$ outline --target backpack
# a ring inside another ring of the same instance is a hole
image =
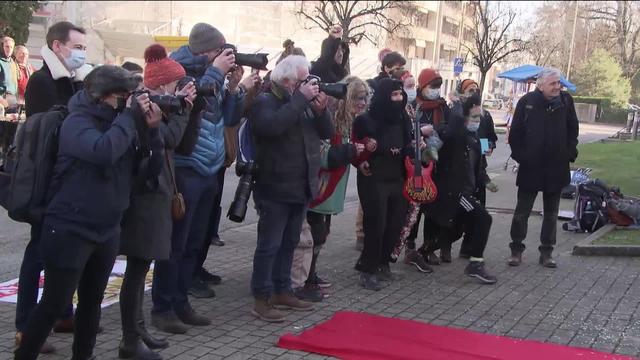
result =
[[[576,195],[576,192],[578,184],[585,182],[589,180],[589,174],[591,173],[591,169],[587,168],[580,168],[574,171],[571,171],[571,177],[570,184],[564,187],[561,191],[561,198],[568,199],[574,199]]]
[[[42,217],[47,204],[46,197],[51,180],[58,150],[58,144],[60,128],[69,111],[66,106],[56,105],[46,112],[38,113],[29,117],[17,132],[14,143],[16,154],[16,161],[9,170],[11,177],[5,206],[11,219],[32,224],[41,222]]]
[[[593,233],[609,222],[608,211],[608,206],[607,202],[611,199],[611,194],[612,190],[601,180],[595,179],[577,185],[576,198],[574,212],[574,218],[569,222],[563,224],[563,229],[567,231],[584,232]]]

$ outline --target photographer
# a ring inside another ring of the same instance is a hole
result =
[[[251,288],[256,301],[251,313],[260,319],[271,322],[280,322],[285,320],[284,314],[276,309],[289,309],[308,312],[313,308],[311,303],[298,300],[292,293],[290,276],[293,253],[300,238],[301,229],[308,204],[318,191],[318,173],[320,166],[320,139],[329,139],[332,134],[331,121],[326,107],[328,96],[320,92],[316,82],[307,80],[309,76],[309,63],[303,56],[291,55],[278,64],[272,72],[270,91],[259,95],[252,108],[250,119],[256,146],[258,172],[255,185],[254,198],[259,216],[257,246],[255,250]]]
[[[142,308],[146,276],[152,260],[164,260],[169,258],[171,247],[172,212],[171,211],[174,189],[172,152],[182,140],[183,136],[197,137],[196,133],[185,135],[191,109],[196,95],[195,86],[191,81],[181,88],[177,87],[179,81],[185,77],[185,71],[178,63],[168,58],[164,48],[157,43],[147,48],[144,54],[146,65],[144,71],[144,84],[150,95],[155,96],[170,95],[183,96],[187,106],[181,113],[169,113],[163,110],[160,134],[164,142],[165,156],[158,181],[141,183],[133,189],[131,206],[125,214],[122,223],[122,240],[119,253],[127,256],[127,265],[120,293],[120,308],[123,334],[119,350],[120,357],[140,359],[160,359],[160,356],[151,350],[164,348],[169,345],[167,341],[153,338],[146,329]]]
[[[189,37],[189,45],[183,46],[171,54],[171,58],[180,64],[188,75],[196,78],[196,87],[213,89],[213,93],[198,95],[197,102],[203,103],[203,110],[199,112],[201,123],[195,148],[190,155],[175,154],[175,179],[178,191],[183,195],[186,208],[184,216],[178,220],[174,220],[171,238],[171,253],[169,259],[155,262],[152,296],[153,301],[152,324],[160,330],[170,333],[186,333],[188,326],[205,326],[211,323],[210,319],[196,313],[189,302],[188,290],[191,285],[199,253],[202,248],[209,223],[214,200],[219,190],[218,173],[222,167],[225,159],[224,141],[224,127],[238,124],[243,95],[238,86],[241,78],[242,70],[238,67],[235,71],[235,57],[232,49],[224,49],[225,37],[211,25],[200,23],[194,26]],[[225,75],[232,71],[229,83],[224,87]]]
[[[72,359],[91,359],[95,343],[104,291],[117,254],[120,241],[120,221],[128,205],[134,177],[134,170],[152,180],[156,176],[154,164],[162,164],[163,148],[158,129],[161,119],[160,109],[149,101],[148,95],[130,96],[139,83],[127,70],[114,66],[104,65],[92,71],[85,80],[85,89],[73,96],[69,103],[70,114],[63,122],[59,137],[59,148],[49,193],[51,199],[44,215],[41,243],[46,277],[42,299],[32,313],[24,330],[22,341],[15,353],[15,359],[36,359],[56,319],[71,301],[77,288],[79,300],[75,317],[75,332]],[[135,136],[146,136],[150,139],[148,169],[136,167]],[[141,128],[144,133],[136,133],[136,128]]]

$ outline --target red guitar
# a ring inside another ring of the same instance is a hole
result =
[[[421,131],[418,117],[414,119],[414,125],[415,155],[413,161],[408,157],[405,158],[405,167],[407,171],[407,180],[406,180],[403,193],[407,200],[420,204],[434,202],[437,196],[437,189],[432,179],[432,174],[434,166],[434,162],[430,160],[428,165],[424,170],[422,166],[421,152],[419,144],[421,143]]]

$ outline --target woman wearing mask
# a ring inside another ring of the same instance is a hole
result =
[[[442,78],[435,69],[423,69],[418,78],[418,92],[416,102],[416,117],[420,122],[423,136],[427,137],[427,153],[431,160],[438,161],[438,151],[442,145],[438,132],[433,130],[444,126],[449,120],[449,110],[440,93]],[[420,220],[424,212],[424,206],[422,206],[416,221],[406,242],[405,263],[415,266],[418,271],[428,273],[432,271],[429,264],[436,265],[440,264],[440,259],[432,252],[428,253],[423,250],[430,244],[436,242],[437,226],[426,216],[423,231],[423,245],[420,250],[416,250],[416,239],[418,235]]]
[[[136,182],[132,195],[131,205],[123,217],[120,253],[127,256],[127,265],[120,295],[120,307],[123,334],[119,349],[119,357],[152,360],[162,359],[153,349],[160,349],[169,346],[167,341],[153,338],[146,330],[142,308],[145,280],[151,261],[155,259],[168,259],[171,248],[171,231],[172,227],[171,204],[174,189],[172,169],[172,150],[176,148],[181,141],[190,141],[194,146],[198,134],[192,131],[187,137],[191,138],[183,140],[193,102],[196,96],[195,86],[191,82],[177,90],[178,81],[185,77],[185,71],[178,63],[167,57],[166,50],[159,43],[146,48],[144,55],[146,65],[144,71],[144,84],[151,95],[176,95],[185,96],[187,107],[181,114],[163,113],[163,120],[159,126],[160,134],[164,142],[165,152],[162,169],[156,181],[148,182]]]
[[[309,276],[303,288],[297,290],[296,295],[303,300],[314,301],[319,301],[324,297],[320,289],[330,287],[331,283],[319,277],[316,271],[317,261],[320,251],[330,232],[331,216],[343,213],[349,174],[350,163],[359,155],[366,151],[372,151],[375,145],[373,141],[369,142],[368,150],[365,150],[365,144],[350,142],[353,119],[365,112],[369,104],[369,89],[365,81],[353,76],[345,78],[347,85],[347,93],[344,99],[338,101],[336,113],[333,118],[334,136],[330,141],[323,141],[321,150],[322,160],[322,168],[320,172],[321,192],[312,202],[307,213],[307,221],[310,226],[313,240],[313,255],[309,272]]]
[[[405,109],[407,101],[402,81],[388,78],[380,81],[368,111],[355,119],[353,126],[353,138],[358,142],[364,142],[371,138],[377,140],[377,145],[373,153],[358,157],[353,163],[360,169],[357,178],[358,193],[363,210],[364,228],[364,247],[355,269],[361,272],[360,285],[366,289],[377,291],[381,289],[380,281],[391,281],[391,274],[389,265],[393,248],[400,234],[407,209],[407,202],[403,195],[403,185],[405,178],[404,157],[411,154],[411,121]]]

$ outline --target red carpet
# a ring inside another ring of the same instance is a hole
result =
[[[569,360],[575,359],[586,360],[631,360],[631,357],[560,345],[515,339],[432,325],[415,321],[383,317],[365,313],[347,312],[338,312],[328,321],[314,327],[297,336],[288,333],[281,337],[278,344],[281,348],[310,352],[350,360],[378,360],[405,359],[428,360]]]

